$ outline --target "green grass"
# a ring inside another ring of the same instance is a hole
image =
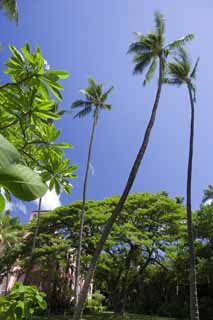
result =
[[[95,315],[90,315],[84,316],[82,320],[176,320],[173,318],[157,317],[153,316],[135,315],[130,314],[124,317],[116,316],[111,313],[103,313],[105,314]],[[73,318],[70,316],[54,316],[56,317],[52,317],[48,320],[70,320]],[[37,320],[47,320],[47,318],[40,318],[38,319],[34,319]]]

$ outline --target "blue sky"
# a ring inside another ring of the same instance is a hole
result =
[[[157,9],[164,14],[166,22],[166,35],[169,42],[191,32],[195,33],[195,40],[187,47],[194,62],[199,55],[201,57],[197,79],[196,127],[192,194],[193,208],[198,208],[202,195],[202,190],[209,184],[213,183],[213,104],[211,52],[213,7],[210,0],[197,1],[141,0],[40,0],[19,1],[20,13],[20,22],[18,27],[7,20],[1,11],[0,16],[1,42],[3,46],[0,57],[1,69],[9,54],[7,46],[10,42],[20,49],[26,40],[33,46],[39,44],[45,57],[52,68],[68,70],[71,75],[69,79],[64,81],[64,100],[61,107],[68,109],[73,101],[80,97],[79,90],[87,85],[87,77],[92,76],[98,81],[102,82],[107,89],[112,84],[115,88],[110,101],[114,107],[112,111],[102,113],[97,127],[92,159],[94,174],[90,175],[88,195],[89,199],[99,199],[121,193],[129,173],[132,164],[141,143],[154,98],[156,87],[156,78],[144,89],[141,76],[132,76],[132,56],[126,54],[129,45],[135,39],[131,32],[138,31],[145,33],[154,27],[153,18],[154,13]],[[176,88],[164,87],[155,126],[146,155],[131,192],[157,192],[166,189],[171,196],[180,195],[185,197],[189,131],[189,119],[190,109],[186,87]],[[84,172],[91,126],[91,118],[80,120],[73,120],[71,114],[66,114],[58,124],[63,130],[63,140],[71,143],[75,146],[67,155],[75,164],[79,165],[78,179],[73,180],[74,189],[69,197],[61,195],[61,203],[66,204],[81,198]],[[25,216],[21,220],[26,221],[29,213],[35,205],[29,204]],[[16,214],[21,215],[20,208],[14,208]]]

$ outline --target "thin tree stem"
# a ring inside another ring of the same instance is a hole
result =
[[[88,177],[90,164],[92,151],[95,129],[97,122],[97,120],[96,111],[95,111],[92,128],[89,146],[88,153],[86,169],[83,188],[83,192],[82,209],[80,217],[79,241],[76,260],[75,281],[74,294],[74,298],[75,306],[77,306],[79,298],[79,284],[81,268],[81,253],[82,247],[83,233],[85,216],[86,202],[87,189],[88,181]]]
[[[199,320],[199,309],[197,291],[197,281],[196,270],[195,253],[194,242],[193,223],[192,219],[191,198],[191,191],[192,177],[193,155],[194,131],[194,102],[192,92],[191,83],[187,83],[188,90],[190,99],[191,113],[190,135],[189,148],[188,166],[187,173],[187,200],[186,198],[187,206],[187,222],[188,236],[189,258],[189,273],[190,295],[190,316],[191,320]]]

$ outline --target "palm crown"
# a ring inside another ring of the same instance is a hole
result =
[[[213,187],[212,185],[208,185],[208,188],[206,189],[204,189],[204,193],[202,201],[204,203],[209,200],[213,200]]]
[[[165,23],[162,14],[156,11],[155,16],[155,30],[151,32],[146,35],[141,35],[143,34],[137,32],[133,34],[135,34],[137,38],[137,41],[131,44],[128,53],[136,54],[133,59],[133,63],[135,64],[134,69],[134,74],[139,74],[143,73],[146,68],[148,68],[143,84],[146,85],[146,83],[150,81],[155,71],[157,64],[157,59],[161,59],[164,67],[165,67],[166,58],[170,52],[183,45],[188,41],[193,40],[193,34],[189,34],[165,46],[165,35],[164,37],[165,29]]]
[[[10,20],[15,20],[17,24],[18,22],[18,8],[17,1],[15,0],[0,0],[0,7],[2,7],[5,12]]]
[[[79,107],[84,108],[76,114],[74,118],[79,117],[77,118],[81,118],[87,115],[92,112],[95,119],[97,120],[99,115],[99,111],[102,109],[111,110],[112,106],[106,102],[109,95],[113,89],[113,87],[112,87],[105,92],[103,92],[103,85],[101,84],[97,84],[94,79],[90,77],[89,79],[88,77],[89,86],[85,89],[79,91],[85,96],[85,100],[81,99],[76,101],[72,103],[72,108],[77,108]]]
[[[168,75],[168,78],[164,79],[164,82],[170,84],[179,86],[183,84],[187,84],[190,85],[194,93],[194,101],[195,99],[195,93],[196,89],[194,84],[193,81],[196,77],[196,75],[197,67],[199,62],[199,58],[197,58],[197,60],[194,66],[192,66],[190,59],[186,51],[183,47],[179,47],[174,58],[175,62],[168,63],[167,71]]]
[[[5,247],[9,247],[13,245],[17,242],[18,237],[20,234],[20,230],[22,229],[17,218],[11,218],[9,214],[4,212],[1,212],[0,215],[0,254],[1,254]]]

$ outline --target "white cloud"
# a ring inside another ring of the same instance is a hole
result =
[[[48,60],[44,60],[44,68],[47,72],[48,71],[50,70],[50,66],[47,61]]]
[[[207,205],[211,204],[213,201],[212,199],[208,199],[207,202],[206,200],[204,204]]]
[[[46,196],[42,197],[41,209],[44,210],[52,210],[56,208],[57,207],[61,206],[60,195],[57,195],[55,191],[55,190],[50,191],[48,190],[45,195]],[[35,202],[38,206],[39,203],[39,199],[35,200]]]
[[[90,161],[89,168],[89,172],[90,172],[93,177],[95,173],[95,169],[91,162]]]
[[[5,210],[10,210],[12,212],[19,212],[25,215],[27,214],[27,206],[22,202],[21,201],[11,202],[6,201]]]

